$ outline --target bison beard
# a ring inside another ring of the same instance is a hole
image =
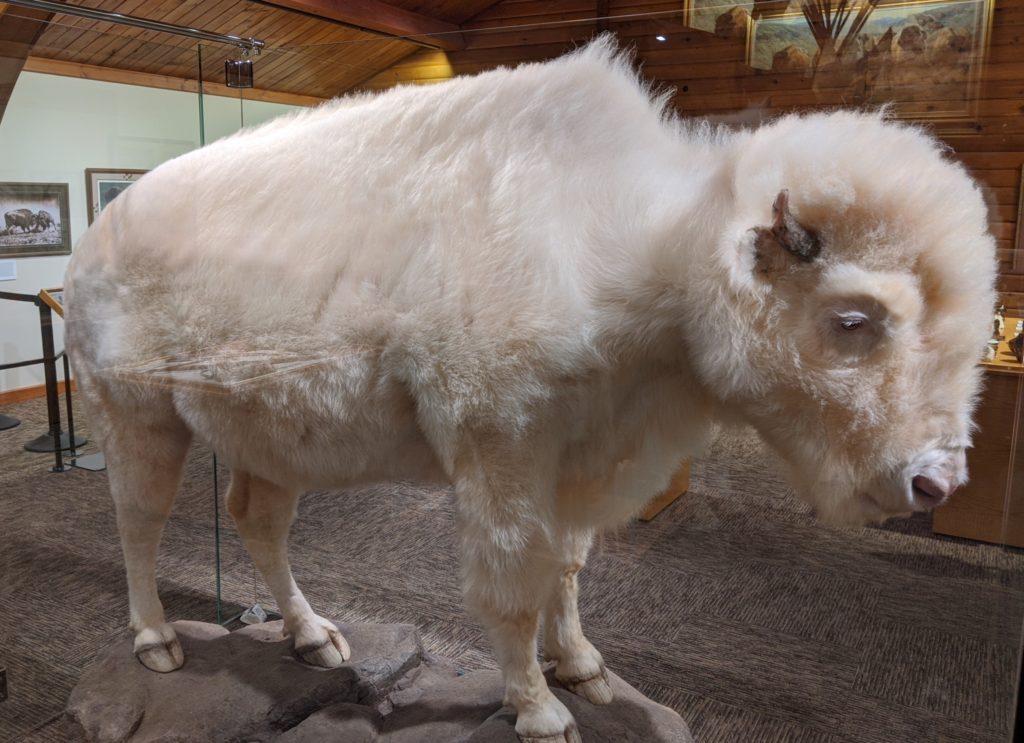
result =
[[[797,492],[829,523],[857,523],[930,507],[966,478],[964,454],[994,299],[995,251],[979,189],[928,134],[869,114],[844,112],[784,118],[753,131],[715,131],[670,117],[605,39],[558,61],[344,100],[230,137],[156,168],[104,210],[78,244],[66,276],[67,344],[93,429],[106,454],[125,558],[136,655],[154,671],[174,671],[185,659],[156,593],[156,548],[193,437],[208,443],[233,470],[227,504],[305,662],[329,668],[343,663],[351,651],[336,627],[314,613],[291,577],[285,544],[300,493],[397,478],[454,484],[466,600],[488,628],[523,740],[578,741],[573,718],[546,686],[537,660],[536,635],[543,620],[544,654],[556,660],[556,676],[595,704],[611,699],[602,657],[581,632],[576,581],[597,530],[623,523],[666,484],[682,459],[699,454],[715,424],[739,421],[754,426],[789,468]]]

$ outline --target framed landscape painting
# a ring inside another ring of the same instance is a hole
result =
[[[900,117],[923,120],[962,119],[973,117],[976,106],[981,74],[987,51],[994,0],[880,0],[873,6],[864,0],[848,6],[825,2],[828,7],[866,8],[861,22],[845,24],[829,55],[821,51],[806,17],[794,4],[782,13],[762,16],[752,21],[747,50],[747,64],[755,69],[777,72],[803,70],[815,80],[815,90],[825,97],[818,102],[840,105],[870,105],[891,104]]]
[[[715,33],[717,28],[722,27],[718,19],[725,14],[729,13],[735,8],[742,9],[749,17],[756,3],[752,0],[687,0],[684,4],[685,11],[684,22],[686,26],[702,30],[711,33]]]
[[[3,221],[0,230],[0,259],[71,254],[68,183],[30,183],[6,182],[0,184],[0,211]]]

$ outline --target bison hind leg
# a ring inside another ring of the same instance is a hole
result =
[[[285,629],[294,639],[296,652],[304,662],[320,667],[333,668],[342,665],[352,654],[346,640],[334,624],[314,613],[293,579],[287,555],[287,536],[294,517],[300,493],[292,491],[242,471],[232,472],[232,480],[227,495],[227,507],[236,523],[244,544],[268,586],[283,616]]]
[[[111,491],[116,508],[118,526],[125,561],[129,594],[130,627],[135,631],[134,652],[141,663],[151,670],[166,673],[180,668],[184,662],[184,654],[173,629],[166,621],[157,590],[155,568],[160,539],[180,484],[191,435],[181,421],[169,416],[158,422],[155,417],[146,423],[139,422],[130,413],[124,415],[98,404],[93,410],[93,421],[99,429],[105,429],[103,448],[107,461]]]

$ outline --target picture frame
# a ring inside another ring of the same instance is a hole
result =
[[[115,198],[149,170],[142,169],[87,168],[85,172],[88,213],[88,224],[91,225],[100,212],[104,208]]]
[[[39,298],[45,303],[62,318],[64,317],[64,306],[63,287],[55,287],[57,288],[42,289],[38,294]]]
[[[847,105],[889,105],[900,118],[923,121],[965,121],[975,116],[985,58],[988,48],[995,0],[880,0],[842,58],[830,68],[808,69],[807,76],[818,75],[817,84],[827,91],[828,103]],[[751,20],[745,63],[756,70],[773,71],[776,54],[814,61],[819,50],[803,13],[792,10]]]
[[[754,0],[729,0],[729,2],[722,2],[722,0],[684,0],[683,7],[683,25],[710,33],[715,33],[718,16],[734,7],[740,7],[749,17],[753,11],[755,4]]]
[[[1018,206],[1016,218],[1016,224],[1015,237],[1013,245],[1012,260],[1012,273],[1024,273],[1024,223],[1024,180],[1024,163],[1021,168],[1018,192]]]
[[[71,254],[71,243],[69,209],[69,185],[64,183],[4,182],[0,186],[0,212],[3,220],[0,224],[0,259],[64,255]]]

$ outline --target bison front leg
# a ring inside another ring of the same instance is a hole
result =
[[[305,661],[313,665],[329,668],[338,667],[352,655],[348,643],[333,623],[315,614],[294,581],[287,556],[287,536],[295,515],[299,493],[288,490],[244,472],[234,471],[227,496],[228,509],[235,521],[244,544],[270,590],[283,616],[285,629],[294,638],[296,653]]]
[[[580,624],[577,600],[578,594],[577,574],[584,564],[592,542],[592,533],[588,532],[565,537],[562,542],[565,546],[565,557],[557,582],[546,605],[544,613],[544,657],[557,661],[555,677],[572,691],[595,704],[608,704],[612,699],[612,693],[602,657],[584,635]]]
[[[541,611],[558,578],[560,563],[554,558],[543,528],[536,522],[541,508],[531,495],[511,487],[503,493],[491,491],[485,483],[490,478],[470,484],[462,483],[458,486],[460,505],[460,528],[466,601],[486,627],[505,681],[505,702],[517,710],[516,732],[523,743],[581,743],[574,718],[548,687],[537,658],[536,639]]]

